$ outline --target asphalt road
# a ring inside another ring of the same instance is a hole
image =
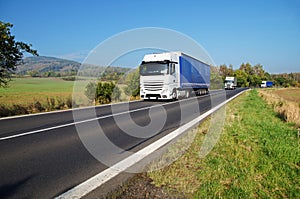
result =
[[[75,110],[21,117],[0,120],[0,194],[1,198],[52,198],[61,194],[107,168],[106,164],[111,165],[121,160],[130,152],[134,152],[174,130],[183,124],[187,123],[213,107],[243,90],[243,88],[231,91],[213,91],[209,95],[172,102],[142,101]],[[107,145],[107,139],[113,146]],[[95,150],[96,154],[90,155]]]

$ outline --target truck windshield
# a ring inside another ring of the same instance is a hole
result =
[[[168,64],[154,63],[145,63],[140,66],[140,74],[143,75],[164,75],[168,74]]]
[[[234,81],[232,80],[225,80],[225,83],[234,83]]]

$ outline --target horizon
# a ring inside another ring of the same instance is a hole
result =
[[[50,58],[59,59],[67,61],[71,61],[75,62],[79,64],[84,64],[78,61],[64,58],[55,57],[51,56],[38,55],[40,56],[32,56],[24,57],[23,60],[27,58],[32,58],[43,57]],[[85,64],[97,67],[116,67],[128,69],[134,69],[135,67],[126,66],[118,65],[114,65],[104,66],[96,65],[88,63],[83,63]],[[275,73],[270,73],[263,68],[265,71],[266,72],[267,72],[272,75],[286,74],[295,73],[300,73],[300,71],[292,72]],[[245,62],[240,64],[243,65],[241,64],[245,64],[249,63],[252,67],[253,66],[257,65],[257,63],[253,64],[248,62]],[[233,68],[233,70],[238,70],[240,66],[237,68]],[[228,66],[230,65],[226,64],[227,67],[230,67]],[[218,66],[211,66],[214,67],[220,67]],[[138,67],[137,65],[136,67]]]

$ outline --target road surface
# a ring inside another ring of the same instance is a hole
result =
[[[154,101],[141,101],[112,105],[101,106],[94,108],[77,109],[72,111],[67,111],[35,115],[5,119],[0,119],[0,149],[1,153],[0,160],[0,194],[1,198],[52,198],[63,193],[107,168],[106,164],[99,162],[87,149],[80,138],[83,136],[93,139],[93,136],[97,137],[99,130],[94,126],[95,122],[101,126],[105,134],[114,145],[126,151],[134,152],[142,148],[179,127],[181,125],[187,123],[201,114],[207,111],[227,99],[242,91],[244,89],[238,89],[231,91],[212,91],[210,95],[202,96],[172,102]],[[133,124],[127,121],[129,115],[138,126],[147,126],[151,121],[149,113],[154,117],[159,120],[165,119],[162,129],[150,136],[144,135],[140,137],[126,134],[124,130],[131,128]],[[104,147],[100,157],[111,164],[119,161],[123,157]],[[78,135],[78,129],[84,129],[84,134]],[[100,148],[106,145],[99,141]],[[199,108],[199,111],[195,110],[195,102]],[[72,119],[74,113],[76,120]]]

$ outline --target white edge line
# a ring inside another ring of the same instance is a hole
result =
[[[190,122],[182,126],[170,133],[165,136],[142,149],[126,158],[117,163],[111,167],[99,173],[78,185],[66,192],[56,197],[56,199],[81,198],[102,185],[119,174],[124,171],[155,151],[169,142],[192,127],[196,125],[201,121],[216,111],[224,105],[243,93],[248,90],[245,90],[241,92],[222,103],[210,110],[201,115]]]
[[[144,110],[161,106],[168,105],[175,103],[179,102],[178,101],[175,101],[167,103],[161,104],[160,104],[148,107],[146,107],[129,111],[122,112],[110,115],[103,116],[85,120],[79,121],[61,125],[46,128],[27,132],[18,134],[5,137],[0,137],[0,141],[25,136],[33,134],[40,133],[46,131],[57,129],[65,127],[83,123],[87,122],[96,121],[94,120],[104,119],[110,117],[121,115]],[[181,102],[193,99],[196,98],[209,96],[207,95],[202,95],[204,96],[200,96],[186,99],[181,100]],[[40,114],[44,114],[46,113],[42,113]],[[126,103],[125,101],[124,103]],[[66,109],[65,111],[67,111]]]
[[[57,113],[66,112],[70,111],[70,112],[74,110],[80,110],[94,108],[109,106],[118,105],[128,103],[133,103],[143,101],[141,100],[134,100],[132,101],[119,102],[117,103],[105,104],[94,106],[89,106],[76,108],[61,110],[52,111],[46,112],[34,113],[30,114],[20,115],[5,117],[0,118],[0,122],[1,120],[12,119],[26,117],[36,116],[40,115],[53,114]]]
[[[50,111],[48,112],[35,113],[23,115],[19,115],[13,116],[4,117],[0,118],[0,121],[3,120],[19,118],[26,117],[36,116],[40,115],[44,115],[54,113],[58,113],[71,111],[76,110],[80,110],[92,108],[95,108],[109,106],[118,105],[128,103],[133,103],[142,101],[144,100],[135,100],[131,101],[119,102],[117,103],[105,104],[94,106],[90,106],[75,108],[63,110]],[[225,90],[223,89],[219,89],[215,90],[210,90],[212,91],[216,91]]]

